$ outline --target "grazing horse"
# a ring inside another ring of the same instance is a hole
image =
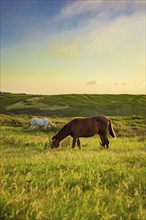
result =
[[[31,125],[29,129],[35,128],[34,127],[35,125],[43,127],[46,129],[48,125],[53,126],[51,127],[55,127],[55,124],[50,121],[46,118],[43,119],[39,118],[32,118],[30,122]]]
[[[76,142],[80,150],[81,148],[80,139],[78,138],[83,137],[91,137],[97,134],[99,134],[101,141],[101,146],[109,148],[109,141],[107,136],[108,132],[113,138],[117,138],[113,129],[111,120],[104,116],[96,116],[94,117],[82,118],[78,118],[74,119],[65,125],[56,135],[52,137],[52,148],[56,148],[59,147],[61,141],[70,135],[72,138],[73,136],[72,148],[75,148]]]

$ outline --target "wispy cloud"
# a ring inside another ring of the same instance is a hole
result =
[[[87,82],[86,81],[86,85],[100,85],[101,83],[101,81],[98,81],[92,80]]]
[[[94,81],[89,81],[85,84],[88,85],[96,85],[96,81],[92,80]]]
[[[56,18],[56,20],[64,19],[80,15],[80,16],[86,13],[95,12],[97,12],[98,4],[99,6],[102,1],[103,0],[98,0],[100,1],[78,1],[70,2],[63,7],[60,11],[59,15]]]
[[[82,49],[88,50],[89,46],[91,51],[102,50],[102,51],[110,49],[112,52],[113,44],[111,43],[114,39],[115,44],[119,47],[124,45],[126,47],[134,43],[140,33],[144,25],[144,20],[145,12],[144,7],[145,1],[133,1],[129,0],[125,1],[109,1],[101,0],[97,1],[93,0],[87,1],[79,1],[71,1],[64,6],[51,22],[51,28],[54,28],[54,32],[59,40],[62,33],[66,42],[71,35],[77,37],[78,37],[78,44],[76,48],[78,51],[78,46]],[[139,30],[135,31],[138,27]],[[129,28],[131,30],[129,33]],[[135,35],[137,32],[137,36]]]
[[[69,2],[66,4],[64,6],[60,11],[58,15],[55,16],[55,20],[64,20],[64,18],[67,22],[69,18],[70,19],[80,16],[80,20],[77,21],[80,23],[82,19],[87,19],[82,15],[86,15],[89,18],[94,18],[96,15],[96,18],[101,19],[115,19],[116,17],[123,16],[129,16],[139,11],[144,10],[145,3],[146,2],[142,0],[140,1],[132,0],[134,1],[128,0],[124,1],[120,1],[110,0],[112,1],[100,0],[97,1],[93,0],[89,0],[91,1],[86,0],[86,1],[79,0],[77,1],[73,1]],[[97,24],[98,22],[98,20],[97,19]]]
[[[111,83],[112,85],[117,86],[125,86],[129,84],[130,83],[124,82],[115,82]]]

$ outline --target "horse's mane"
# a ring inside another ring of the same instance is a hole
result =
[[[69,123],[65,125],[64,125],[56,135],[56,137],[60,139],[61,137],[61,139],[67,136],[69,132],[69,126],[70,128]]]

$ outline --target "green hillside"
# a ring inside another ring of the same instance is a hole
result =
[[[0,112],[2,114],[25,114],[30,115],[32,114],[37,115],[41,115],[61,117],[83,116],[100,115],[100,114],[114,116],[122,116],[139,115],[144,116],[146,111],[145,112],[146,102],[146,95],[95,95],[97,94],[91,95],[84,94],[80,95],[79,94],[61,95],[36,95],[20,94],[0,93],[0,101],[1,105]]]
[[[1,193],[0,202],[0,219],[6,220],[9,219],[15,220],[26,219],[45,219],[56,220],[60,219],[73,220],[85,219],[116,220],[145,220],[145,178],[146,174],[145,163],[146,163],[145,150],[146,143],[145,134],[146,129],[145,104],[145,95],[61,95],[47,96],[20,94],[0,93],[1,106],[0,111],[0,120],[1,142],[0,146],[1,156],[1,180],[0,189]],[[72,136],[62,140],[60,148],[51,150],[52,142],[52,138],[71,118],[81,116],[99,115],[100,114],[110,116],[117,137],[116,141],[109,136],[110,146],[109,150],[102,149],[100,145],[100,140],[98,135],[90,138],[81,138],[82,151],[77,148],[71,150]],[[30,117],[37,115],[41,117],[45,115],[57,126],[53,128],[49,127],[45,130],[39,127],[29,131],[30,121]]]

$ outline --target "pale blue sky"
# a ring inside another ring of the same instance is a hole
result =
[[[51,94],[74,93],[104,93],[117,94],[121,93],[142,94],[145,92],[145,1],[141,0],[109,1],[106,0],[66,1],[59,0],[47,1],[40,0],[26,1],[1,0],[1,91],[17,92],[21,92],[37,94]]]

